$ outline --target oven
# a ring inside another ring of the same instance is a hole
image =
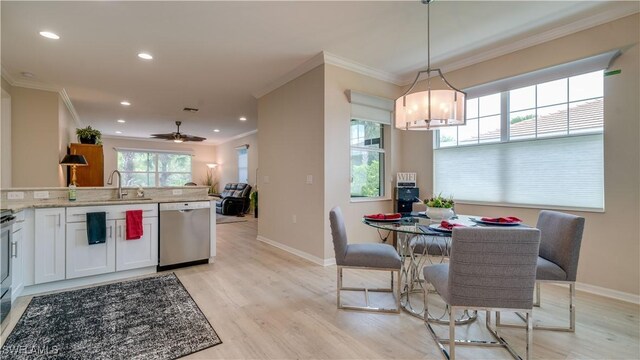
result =
[[[15,218],[10,210],[2,210],[0,217],[0,228],[1,232],[0,249],[0,329],[4,330],[8,322],[5,320],[11,309],[11,281],[12,277],[11,270],[11,257],[12,235],[12,226],[15,221]]]

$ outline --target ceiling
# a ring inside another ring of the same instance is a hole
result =
[[[181,132],[208,138],[208,143],[218,143],[257,129],[257,100],[253,95],[323,51],[376,70],[398,84],[408,83],[416,70],[426,67],[426,7],[418,1],[392,1],[348,2],[344,1],[254,2],[237,1],[219,2],[118,2],[98,1],[76,2],[23,2],[1,1],[1,57],[3,74],[15,83],[65,89],[82,123],[100,129],[104,135],[115,135],[117,130],[127,137],[149,138],[149,134],[175,131],[175,120],[182,120]],[[494,1],[441,1],[431,4],[431,34],[432,62],[442,64],[459,61],[545,33],[560,31],[618,17],[638,11],[637,2],[559,1]],[[45,29],[61,36],[59,40],[47,39],[37,34]],[[155,59],[148,61],[138,59],[137,54],[143,51],[152,54]],[[185,113],[183,107],[199,107],[198,113]],[[20,74],[26,71],[34,74],[34,78],[25,78]],[[119,102],[126,99],[132,106],[124,107]],[[116,119],[125,119],[127,123],[119,124]],[[247,117],[247,121],[238,121],[241,116]]]

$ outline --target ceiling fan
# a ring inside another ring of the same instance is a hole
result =
[[[151,137],[161,139],[168,140],[172,140],[177,143],[181,143],[186,141],[190,141],[199,142],[206,140],[206,138],[195,136],[183,134],[180,133],[180,129],[181,121],[176,121],[175,123],[177,126],[177,131],[172,133],[158,134],[151,134]]]

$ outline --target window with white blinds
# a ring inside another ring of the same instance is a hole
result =
[[[467,125],[458,127],[445,128],[435,132],[434,167],[434,192],[452,196],[458,201],[523,206],[573,208],[598,211],[604,209],[603,105],[603,71],[600,70],[512,89],[467,100]]]

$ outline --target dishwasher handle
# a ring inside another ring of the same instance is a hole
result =
[[[183,209],[181,210],[177,210],[182,213],[186,213],[196,210],[194,209]]]

